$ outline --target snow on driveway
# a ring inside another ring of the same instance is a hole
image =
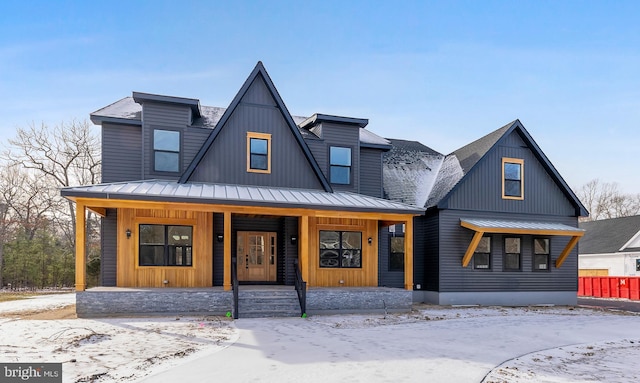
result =
[[[102,382],[201,382],[205,381],[266,382],[393,382],[416,381],[447,382],[582,382],[589,381],[630,382],[640,381],[640,315],[584,308],[549,307],[531,308],[499,308],[419,306],[410,314],[313,316],[309,318],[230,319],[211,317],[172,317],[42,320],[27,320],[1,314],[23,309],[34,310],[33,303],[14,301],[0,304],[0,362],[63,362],[63,382],[91,381]],[[48,297],[29,301],[40,302],[45,310],[61,306],[65,298]]]
[[[481,382],[487,375],[486,382],[570,382],[596,381],[621,382],[638,381],[640,329],[638,315],[609,313],[587,309],[551,308],[444,308],[426,306],[418,312],[408,315],[374,316],[316,316],[309,319],[241,319],[234,322],[241,333],[236,343],[219,353],[190,362],[149,378],[146,382],[204,381],[212,377],[221,381],[337,382],[393,382],[416,381],[447,382]],[[601,369],[602,361],[613,364],[611,369]],[[616,356],[604,359],[610,350],[616,350]],[[578,354],[579,362],[573,363],[569,358]],[[526,357],[541,350],[548,351]]]

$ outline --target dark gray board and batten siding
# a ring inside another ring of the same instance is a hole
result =
[[[215,128],[221,130],[202,160],[189,179],[193,182],[206,182],[294,188],[317,189],[324,190],[322,185],[288,125],[281,111],[275,106],[276,102],[271,96],[262,79],[258,76],[224,126]],[[247,132],[266,133],[271,134],[271,174],[247,172]]]
[[[144,135],[143,137],[144,147],[143,147],[145,172],[142,179],[157,179],[178,180],[181,174],[191,162],[196,154],[211,132],[211,129],[198,127],[191,127],[192,112],[189,106],[173,105],[166,103],[160,103],[149,101],[145,101],[143,105],[143,123]],[[175,173],[159,172],[154,172],[153,149],[153,133],[154,129],[171,130],[180,132],[181,145],[180,150],[180,172]]]
[[[351,170],[351,181],[349,185],[337,184],[331,184],[335,191],[344,191],[360,193],[360,150],[359,127],[355,125],[351,125],[322,122],[321,125],[322,137],[326,145],[326,165],[322,169],[327,178],[330,182],[330,147],[333,146],[351,148],[352,161]]]
[[[483,158],[466,176],[464,180],[451,194],[447,200],[444,208],[453,209],[515,213],[522,214],[544,214],[562,216],[575,216],[576,209],[539,161],[532,151],[527,147],[517,132],[513,132]],[[506,158],[524,159],[523,173],[524,177],[524,201],[502,199],[502,159]]]
[[[101,263],[100,286],[116,286],[117,280],[117,209],[107,209],[106,216],[102,218],[101,223],[102,227],[101,246]]]
[[[382,169],[382,150],[369,148],[360,148],[360,171],[359,175],[360,181],[360,194],[363,194],[379,198],[383,198],[383,193],[382,186],[383,182]]]
[[[565,236],[549,236],[551,247],[551,262],[549,271],[533,271],[532,257],[533,235],[515,235],[521,238],[521,271],[503,271],[503,238],[508,235],[492,234],[491,270],[478,270],[473,268],[473,259],[467,267],[462,267],[461,262],[464,254],[472,239],[474,232],[460,226],[460,218],[515,219],[512,214],[505,213],[445,210],[439,213],[439,292],[479,292],[538,291],[577,291],[577,249],[573,249],[570,255],[559,269],[555,267],[555,262],[571,237]],[[559,223],[577,227],[577,217],[556,217],[545,215],[531,215],[526,218],[536,222]]]
[[[142,176],[141,151],[142,142],[141,127],[133,125],[122,125],[102,122],[102,183],[139,180]]]

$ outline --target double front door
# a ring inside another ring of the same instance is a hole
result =
[[[275,232],[259,232],[237,231],[237,246],[236,253],[237,257],[238,277],[238,281],[267,282],[276,282],[276,276],[277,265],[276,240],[277,237]]]

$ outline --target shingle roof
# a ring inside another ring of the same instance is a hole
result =
[[[126,97],[121,99],[90,114],[91,120],[95,123],[100,123],[98,122],[105,118],[110,119],[119,119],[135,121],[139,123],[141,120],[142,107],[134,101],[133,97]]]
[[[628,248],[621,250],[625,244],[631,240],[640,230],[640,215],[634,216],[601,220],[585,222],[580,222],[579,227],[586,230],[586,234],[581,240],[579,244],[579,254],[603,254],[614,253],[622,251],[633,251],[633,248]]]
[[[320,190],[314,190],[226,184],[204,183],[186,183],[182,184],[175,181],[157,180],[146,180],[62,188],[61,195],[65,197],[76,197],[148,201],[158,201],[213,204],[292,208],[307,208],[311,209],[409,214],[422,214],[424,209],[393,201],[347,192],[327,192]]]
[[[453,155],[457,158],[464,173],[465,174],[490,150],[505,133],[507,131],[518,121],[516,119],[502,127],[468,144],[456,150],[448,155]]]
[[[383,154],[383,188],[385,197],[389,199],[423,207],[426,202],[442,163],[443,155],[416,141],[412,141],[393,139],[387,139],[392,145],[391,150]]]

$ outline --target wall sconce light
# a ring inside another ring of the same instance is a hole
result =
[[[131,231],[130,229],[126,229],[126,233],[125,231],[127,239],[130,239],[131,237]]]
[[[297,243],[297,236],[293,235],[290,237],[290,241],[291,245],[296,245]]]
[[[372,243],[372,237],[368,237],[367,241],[370,246]]]
[[[217,234],[217,236],[216,237],[218,242],[223,242],[224,238],[223,234]]]

